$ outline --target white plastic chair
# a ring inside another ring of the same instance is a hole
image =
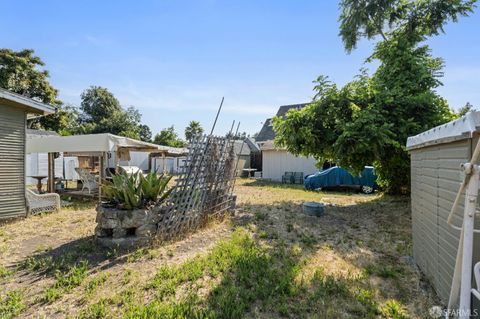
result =
[[[75,170],[79,176],[80,180],[82,183],[82,192],[86,187],[88,190],[89,195],[93,189],[94,190],[98,188],[98,183],[94,174],[91,174],[89,170],[84,168],[75,168]]]
[[[61,207],[61,203],[59,194],[53,193],[42,194],[38,194],[27,188],[26,191],[27,211],[28,215],[34,215],[45,212],[54,212],[52,211],[58,212]]]

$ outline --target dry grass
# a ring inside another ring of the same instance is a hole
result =
[[[411,262],[411,228],[409,199],[403,198],[328,192],[324,193],[306,192],[300,187],[268,184],[239,179],[237,186],[238,212],[232,218],[216,223],[182,240],[162,246],[154,246],[127,252],[104,249],[96,245],[93,236],[95,221],[94,204],[80,203],[59,213],[33,217],[0,226],[0,317],[97,318],[134,318],[160,316],[168,318],[185,317],[234,318],[238,317],[257,318],[362,318],[366,317],[415,318],[425,317],[430,306],[439,302]],[[301,204],[308,200],[321,201],[328,204],[325,215],[319,218],[301,214]]]

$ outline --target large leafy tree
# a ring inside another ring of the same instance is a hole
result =
[[[43,68],[45,64],[39,57],[35,55],[33,50],[29,49],[18,51],[14,51],[10,49],[0,49],[0,87],[47,104],[50,104],[57,107],[57,111],[55,114],[30,120],[28,125],[31,127],[56,131],[62,134],[70,134],[68,128],[72,126],[71,120],[75,117],[69,113],[70,109],[62,107],[62,103],[57,99],[58,91],[49,83],[49,72]]]
[[[201,126],[200,122],[196,121],[192,120],[194,121],[190,121],[189,125],[185,128],[185,137],[187,141],[189,141],[194,137],[203,133],[204,131],[202,127]]]
[[[139,126],[139,136],[140,140],[147,142],[151,142],[152,140],[152,133],[150,129],[147,125],[143,124],[142,124],[140,125]]]
[[[436,35],[444,31],[443,26],[450,20],[457,23],[459,16],[465,16],[472,12],[477,0],[414,0],[410,1],[400,0],[341,0],[340,5],[341,12],[340,17],[340,35],[344,43],[345,49],[349,52],[354,49],[361,38],[374,39],[380,36],[384,41],[389,40],[401,33],[407,35],[417,37],[426,37]]]
[[[340,32],[346,51],[352,51],[361,37],[380,39],[368,61],[377,60],[381,64],[370,77],[364,69],[355,80],[340,88],[323,75],[317,79],[315,87],[316,94],[312,103],[304,109],[289,111],[285,118],[274,118],[274,128],[277,133],[276,143],[296,154],[311,155],[322,161],[331,160],[357,173],[367,164],[373,164],[379,176],[379,182],[388,191],[394,193],[409,191],[409,158],[405,148],[406,138],[410,136],[450,120],[454,117],[447,104],[434,90],[441,84],[443,60],[431,56],[428,46],[422,43],[427,37],[442,32],[443,25],[450,20],[456,21],[460,15],[467,15],[473,8],[475,1],[443,0],[418,0],[414,1],[392,0],[344,0],[341,1]]]
[[[81,98],[79,121],[80,124],[76,133],[84,134],[97,133],[109,133],[139,139],[143,139],[149,141],[151,137],[151,133],[148,128],[141,124],[141,115],[137,109],[133,107],[123,108],[117,98],[105,88],[98,86],[91,86],[82,93]]]
[[[156,134],[154,138],[153,143],[166,146],[177,147],[183,147],[187,144],[182,140],[180,139],[178,135],[175,131],[174,126],[170,126],[170,127],[163,129],[158,133]]]

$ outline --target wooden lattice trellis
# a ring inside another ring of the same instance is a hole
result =
[[[234,146],[234,141],[228,138],[209,135],[200,135],[190,141],[188,146],[189,152],[176,182],[174,189],[169,197],[168,205],[158,224],[157,236],[162,239],[169,239],[195,229],[205,224],[210,218],[224,215],[235,203],[233,192],[237,161]]]

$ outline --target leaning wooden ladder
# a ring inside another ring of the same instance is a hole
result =
[[[480,300],[480,262],[473,267],[477,287],[473,289],[471,284],[472,280],[473,246],[475,233],[480,233],[480,230],[474,229],[477,202],[479,189],[480,177],[480,165],[476,164],[480,154],[480,138],[476,146],[470,161],[461,165],[464,175],[464,179],[460,187],[447,220],[448,225],[453,228],[460,231],[460,235],[453,278],[447,312],[446,314],[447,318],[452,314],[461,318],[469,318],[471,313],[471,295]],[[459,204],[461,196],[465,190],[465,200],[462,226],[460,227],[454,225],[452,221],[455,210]],[[456,307],[457,311],[453,311]]]

